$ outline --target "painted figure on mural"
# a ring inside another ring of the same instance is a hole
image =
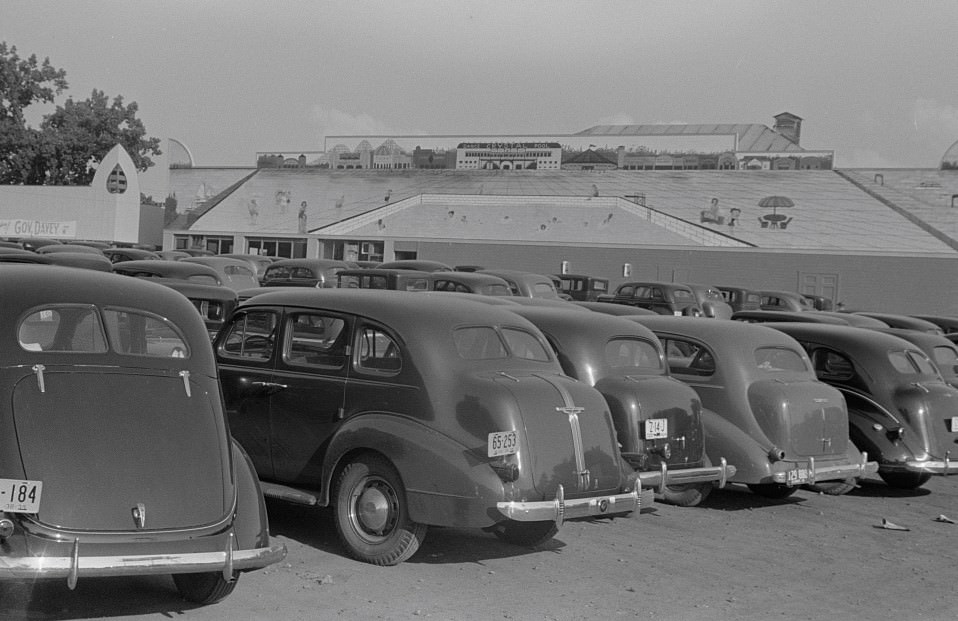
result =
[[[728,224],[729,227],[733,227],[737,225],[739,218],[741,214],[741,209],[737,208],[732,208],[729,213],[730,213]]]
[[[298,217],[298,229],[299,233],[307,233],[307,201],[302,201],[299,212]]]
[[[259,213],[257,201],[254,197],[248,201],[248,210],[251,224],[257,224],[257,218]]]
[[[700,222],[707,223],[724,224],[725,219],[721,212],[721,209],[719,205],[719,200],[716,196],[711,199],[709,208],[701,211],[700,216]]]

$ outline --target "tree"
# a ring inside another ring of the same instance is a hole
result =
[[[147,137],[145,126],[136,116],[139,108],[135,101],[125,104],[122,96],[116,96],[111,103],[102,91],[94,90],[89,98],[83,101],[75,101],[71,98],[42,119],[39,129],[27,126],[25,110],[33,104],[49,104],[68,87],[64,70],[54,68],[46,58],[41,64],[34,54],[25,60],[19,57],[16,47],[0,42],[0,183],[40,185],[85,185],[91,182],[99,162],[113,146],[119,143],[127,150],[138,170],[145,171],[154,164],[150,156],[161,155],[159,138]]]

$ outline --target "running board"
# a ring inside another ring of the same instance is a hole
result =
[[[293,503],[313,506],[318,504],[319,500],[318,497],[309,492],[276,483],[262,482],[261,480],[260,485],[264,496],[270,498],[274,498]]]

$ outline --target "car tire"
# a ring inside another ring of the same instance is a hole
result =
[[[683,485],[666,486],[663,495],[662,500],[668,504],[684,507],[690,507],[697,506],[708,497],[713,488],[713,484],[709,481],[704,483],[695,483]]]
[[[351,556],[362,561],[381,566],[396,565],[410,558],[418,549],[426,533],[427,525],[415,523],[409,518],[404,486],[398,473],[388,461],[380,457],[369,455],[348,464],[341,472],[336,490],[335,521],[339,536]]]
[[[883,472],[879,471],[879,476],[885,481],[887,485],[894,488],[910,490],[917,489],[930,480],[931,474],[927,473],[907,472]]]
[[[790,487],[783,484],[775,483],[769,483],[765,484],[748,484],[748,488],[757,495],[772,499],[783,499],[792,495],[797,489],[797,487]]]
[[[533,548],[540,546],[553,538],[558,531],[558,527],[554,521],[539,521],[527,522],[511,520],[496,525],[492,531],[499,539],[515,545]]]
[[[217,603],[232,593],[238,581],[238,574],[234,573],[233,580],[224,579],[222,572],[173,574],[172,578],[178,591],[183,598],[191,602],[206,605]]]
[[[850,478],[843,480],[837,480],[807,485],[807,489],[817,492],[835,496],[847,494],[855,488],[857,484],[855,478]]]

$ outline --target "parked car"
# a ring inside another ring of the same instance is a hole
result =
[[[592,302],[588,301],[576,301],[574,304],[595,312],[617,316],[626,315],[653,315],[658,314],[653,311],[638,307],[599,301]]]
[[[634,306],[651,310],[658,314],[671,315],[702,316],[702,310],[698,303],[694,293],[688,286],[680,283],[651,281],[653,282],[630,282],[619,285],[611,296],[600,296],[598,301],[610,302]]]
[[[274,257],[260,255],[237,253],[226,253],[218,256],[242,260],[247,262],[256,275],[258,281],[262,281],[267,268],[278,259]]]
[[[512,310],[529,320],[541,330],[555,350],[566,374],[598,389],[604,396],[611,412],[623,456],[637,471],[644,487],[654,487],[666,502],[683,506],[695,506],[708,496],[714,486],[723,487],[736,470],[722,458],[713,466],[706,454],[701,402],[693,389],[670,376],[660,342],[649,329],[633,321],[608,315],[586,316],[553,308],[519,307]]]
[[[0,304],[0,385],[6,396],[0,402],[0,565],[1,579],[61,578],[73,589],[79,580],[101,576],[171,574],[180,593],[192,602],[213,603],[233,591],[239,573],[263,567],[284,558],[285,547],[270,541],[264,503],[252,466],[242,449],[229,436],[212,352],[203,324],[188,301],[170,289],[151,283],[97,272],[36,265],[9,265],[0,270],[0,290],[17,292]]]
[[[406,259],[379,263],[376,267],[382,269],[403,269],[429,272],[440,271],[453,271],[452,267],[446,264],[436,261],[412,259]]]
[[[54,245],[63,243],[58,240],[50,238],[36,237],[22,237],[15,240],[26,250],[35,251],[40,248],[49,245]]]
[[[749,323],[801,322],[814,323],[822,323],[836,325],[851,325],[841,314],[832,314],[821,312],[770,310],[753,310],[749,311],[737,311],[732,314],[731,319]]]
[[[188,252],[181,250],[161,250],[156,252],[160,259],[170,261],[176,261],[193,256]]]
[[[337,287],[336,275],[341,270],[350,268],[345,261],[326,259],[300,259],[284,259],[276,261],[266,268],[261,284],[265,286],[288,286],[330,288]]]
[[[722,294],[721,290],[714,286],[697,283],[686,283],[693,292],[699,307],[702,311],[702,315],[709,318],[730,319],[733,312],[731,305],[726,302]]]
[[[947,385],[927,355],[918,347],[899,337],[871,329],[805,324],[775,324],[775,328],[795,338],[808,352],[818,378],[840,390],[848,405],[851,438],[859,448],[878,461],[880,477],[893,488],[915,489],[926,483],[932,475],[958,471],[958,467],[948,461],[958,439],[958,389]]]
[[[808,301],[812,309],[822,311],[832,311],[834,307],[833,301],[825,296],[809,294],[802,294],[804,298]]]
[[[109,248],[102,251],[105,256],[110,259],[111,263],[117,263],[125,261],[138,260],[154,260],[163,258],[154,251],[136,248]]]
[[[652,500],[619,453],[611,415],[600,392],[565,375],[541,333],[530,322],[502,308],[460,299],[459,295],[341,289],[319,292],[301,288],[258,294],[240,305],[214,342],[232,432],[250,454],[266,494],[299,503],[333,507],[337,531],[350,556],[378,565],[398,564],[416,552],[429,525],[485,528],[507,541],[534,546],[552,538],[565,518],[627,513]]]
[[[20,248],[0,247],[0,263],[21,263],[44,264],[50,264],[49,255],[40,255],[33,251]]]
[[[210,267],[218,273],[222,286],[238,291],[259,286],[259,280],[254,270],[246,260],[217,256],[197,256],[183,259],[182,263],[193,263]]]
[[[920,314],[922,315],[910,315],[913,317],[933,323],[939,327],[946,334],[954,333],[958,332],[958,317],[954,316],[930,315]]]
[[[721,285],[717,285],[725,300],[732,308],[734,312],[749,310],[760,310],[761,304],[761,296],[758,291],[742,287]]]
[[[760,306],[760,310],[786,311],[799,312],[803,311],[814,310],[813,306],[805,296],[796,292],[777,290],[760,290],[759,292],[761,299]]]
[[[430,273],[416,270],[402,269],[359,268],[340,270],[337,274],[337,288],[353,288],[410,291],[428,291],[430,283],[429,279]]]
[[[581,274],[555,274],[554,277],[558,279],[560,283],[558,287],[558,293],[568,295],[572,300],[579,301],[596,301],[599,295],[609,294],[610,279]]]
[[[843,494],[854,488],[856,479],[879,468],[849,440],[849,415],[841,392],[817,379],[808,356],[794,339],[771,327],[732,321],[691,321],[685,318],[636,316],[629,318],[650,328],[662,342],[672,375],[693,387],[703,403],[707,453],[714,463],[723,457],[736,466],[736,473],[730,481],[746,484],[754,493],[771,498],[785,498],[803,484],[828,494]],[[774,326],[813,324],[781,323]]]
[[[114,273],[141,278],[159,278],[176,279],[205,284],[216,285],[223,285],[219,275],[213,268],[203,265],[181,261],[153,260],[135,260],[116,263],[112,266]]]
[[[958,388],[958,346],[943,335],[934,334],[914,330],[897,328],[884,328],[879,330],[899,337],[911,343],[921,349],[934,363],[945,382],[954,387]]]
[[[434,272],[429,275],[429,289],[435,291],[468,293],[491,296],[513,296],[509,283],[497,276],[480,272]]]
[[[40,254],[44,254],[64,252],[75,253],[86,253],[103,256],[103,252],[99,248],[80,244],[64,243],[58,244],[51,244],[39,247],[34,251]]]
[[[944,332],[941,327],[932,322],[906,315],[865,311],[856,311],[848,314],[859,315],[879,320],[887,324],[889,327],[915,330],[932,334],[944,335]]]
[[[818,311],[812,314],[819,317],[823,316],[836,318],[848,325],[867,328],[889,328],[888,324],[878,319],[859,314],[837,311]]]
[[[483,269],[475,273],[490,274],[503,279],[508,283],[513,296],[548,299],[559,299],[559,295],[551,276],[516,270],[500,269]]]
[[[108,272],[112,272],[112,265],[109,260],[103,255],[99,253],[75,252],[57,252],[43,254],[50,264],[67,267],[80,268]]]
[[[159,278],[152,281],[168,287],[177,291],[189,299],[199,313],[205,324],[211,341],[238,303],[238,293],[232,289],[223,286],[206,284],[177,279]]]

